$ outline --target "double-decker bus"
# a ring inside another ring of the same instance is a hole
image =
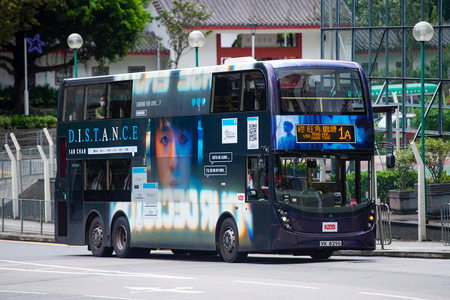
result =
[[[55,235],[57,241],[71,245],[87,245],[93,255],[127,257],[148,254],[155,249],[167,249],[178,255],[216,253],[227,262],[241,261],[250,253],[268,253],[308,255],[315,259],[328,259],[334,251],[347,249],[372,250],[376,248],[374,175],[374,131],[369,89],[362,68],[354,62],[318,60],[287,60],[256,62],[244,59],[218,66],[71,79],[63,81],[59,93],[57,139],[58,167],[55,185]]]

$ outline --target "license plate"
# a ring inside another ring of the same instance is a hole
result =
[[[342,246],[342,241],[320,241],[320,246],[323,247],[333,247]]]

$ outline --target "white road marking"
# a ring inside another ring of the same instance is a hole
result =
[[[46,295],[50,293],[37,292],[33,292],[17,291],[12,291],[4,290],[0,290],[0,293],[9,293],[26,294],[42,295]]]
[[[178,287],[166,289],[159,287],[125,287],[125,288],[133,290],[131,293],[138,293],[159,292],[163,292],[178,293],[193,294],[206,293],[203,291],[193,291],[194,287]]]
[[[234,281],[234,282],[251,284],[266,285],[274,286],[287,287],[299,288],[310,289],[318,289],[320,288],[308,286],[292,285],[283,284],[267,283],[262,282],[244,281]]]
[[[177,279],[192,280],[197,278],[192,277],[174,276],[157,274],[145,273],[139,273],[116,271],[99,270],[93,269],[82,268],[72,267],[35,263],[15,261],[5,260],[0,260],[2,267],[0,267],[1,270],[6,270],[26,272],[47,273],[69,274],[72,275],[92,275],[118,277],[126,277],[149,278],[172,279]],[[23,269],[16,267],[9,267],[5,266],[5,263],[19,265],[24,267]],[[30,269],[30,266],[44,268],[46,269]]]
[[[84,295],[84,297],[91,298],[107,299],[122,300],[144,300],[146,299],[129,298],[119,297],[105,296],[89,295]]]
[[[428,299],[412,297],[396,295],[385,294],[375,293],[360,292],[360,294],[367,295],[369,295],[379,297],[383,297],[396,298],[401,299],[418,300],[426,300]]]

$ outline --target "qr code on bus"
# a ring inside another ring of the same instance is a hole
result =
[[[253,123],[249,123],[251,124],[248,124],[248,141],[251,142],[257,141],[258,137],[258,128],[257,124]]]

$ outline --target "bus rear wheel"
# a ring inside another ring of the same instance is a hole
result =
[[[90,226],[89,231],[89,247],[94,256],[99,257],[106,257],[111,256],[114,248],[105,246],[104,231],[104,227],[102,221],[100,217],[95,217]]]
[[[219,254],[223,260],[229,263],[239,262],[243,260],[247,257],[247,252],[238,252],[239,244],[239,237],[237,227],[235,223],[232,219],[228,218],[229,219],[225,219],[220,228],[218,244],[219,246]]]
[[[116,220],[114,224],[113,230],[112,241],[115,253],[118,257],[123,258],[131,257],[139,255],[139,249],[131,248],[130,243],[130,229],[129,224],[127,220],[123,215]],[[148,252],[149,254],[149,249]]]

